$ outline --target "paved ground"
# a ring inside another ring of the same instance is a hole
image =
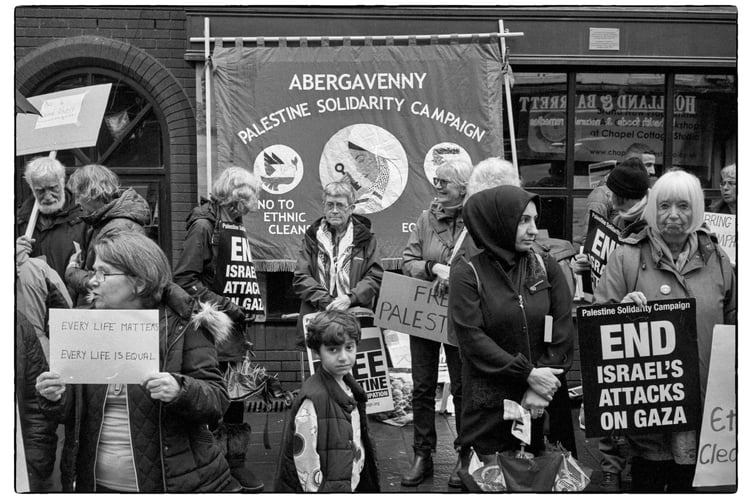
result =
[[[400,483],[400,474],[409,467],[412,456],[412,440],[413,426],[409,425],[400,428],[381,423],[373,419],[369,419],[369,429],[377,450],[382,492],[459,492],[460,490],[448,488],[447,481],[450,473],[456,461],[456,455],[451,445],[456,435],[454,428],[454,416],[447,414],[437,414],[436,421],[438,445],[434,460],[434,477],[415,487],[403,487]],[[247,463],[266,485],[265,492],[273,492],[273,482],[281,438],[281,431],[285,414],[281,412],[261,413],[246,413],[246,421],[252,426],[252,441],[247,458]],[[599,492],[600,473],[598,465],[598,449],[595,440],[585,438],[584,433],[577,426],[577,410],[573,410],[572,417],[576,432],[578,457],[581,463],[593,469],[591,483],[585,491],[590,492]],[[272,449],[265,449],[263,443],[263,432],[267,415],[269,443]]]

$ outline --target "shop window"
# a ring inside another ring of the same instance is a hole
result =
[[[626,152],[631,148],[637,147],[654,153],[656,158],[656,173],[660,174],[664,146],[665,88],[665,75],[628,73],[601,74],[579,73],[576,77],[576,90],[574,144],[575,157],[574,188],[590,189],[601,183],[603,178],[616,163],[623,160]]]
[[[566,164],[565,160],[566,142],[566,73],[515,73],[515,85],[512,91],[513,114],[515,125],[516,145],[520,174],[526,187],[566,187]],[[507,158],[511,158],[511,153],[507,153]]]
[[[549,236],[553,238],[566,239],[566,216],[567,212],[566,207],[568,198],[560,196],[556,197],[548,196],[542,196],[540,199],[540,206],[541,208],[538,220],[538,228],[547,230]]]
[[[737,131],[737,105],[735,77],[730,75],[702,75],[676,74],[674,86],[676,94],[673,125],[673,164],[695,174],[705,188],[719,188],[720,178],[720,171],[724,166],[736,163]]]

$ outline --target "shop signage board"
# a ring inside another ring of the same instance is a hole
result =
[[[149,374],[159,372],[159,310],[108,310],[50,309],[49,318],[50,344],[50,369],[60,375],[65,383],[96,384],[120,383],[125,384],[140,384]]]
[[[731,325],[716,325],[714,329],[707,385],[698,452],[696,472],[693,483],[693,487],[737,485],[737,413],[736,402],[737,394],[735,358],[736,354],[735,327]]]
[[[447,340],[447,314],[448,296],[438,297],[431,290],[432,286],[431,282],[410,277],[391,272],[384,272],[378,301],[375,311],[374,323],[381,328],[389,329],[442,343],[455,344]]]
[[[216,47],[212,56],[212,115],[216,132],[216,152],[214,178],[228,165],[241,165],[253,170],[262,183],[257,213],[245,220],[258,271],[292,270],[306,229],[323,214],[322,187],[332,181],[350,182],[356,193],[355,212],[369,217],[387,268],[399,269],[402,252],[413,223],[436,195],[431,182],[438,167],[451,159],[462,159],[474,164],[485,158],[503,154],[502,118],[503,86],[499,38],[489,38],[472,42],[460,40],[449,43],[345,43],[341,45],[288,44],[248,47]]]
[[[96,144],[110,92],[111,83],[82,87],[27,98],[40,112],[42,116],[33,114],[16,114],[16,155],[22,155],[87,147]]]
[[[353,376],[359,383],[366,393],[368,399],[366,405],[366,413],[369,414],[395,410],[392,395],[391,382],[387,365],[386,352],[380,329],[376,327],[361,328],[361,339],[358,344],[355,364],[352,372]],[[306,347],[307,351],[310,372],[314,373],[320,369],[320,362],[310,348]],[[313,313],[305,316],[303,320],[304,329],[307,336],[307,325],[318,313]]]
[[[732,264],[736,265],[736,240],[737,236],[736,225],[736,215],[730,214],[725,214],[709,212],[705,212],[704,220],[712,232],[716,234],[719,246],[726,252]]]
[[[587,437],[605,436],[614,433],[644,434],[695,429],[699,427],[700,401],[695,304],[695,298],[648,302],[644,307],[629,303],[622,303],[578,308],[577,319]]]

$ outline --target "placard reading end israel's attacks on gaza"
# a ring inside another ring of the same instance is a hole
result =
[[[629,302],[599,306],[579,307],[577,317],[587,437],[605,436],[613,432],[639,434],[695,429],[699,426],[699,393],[697,340],[694,298],[648,302],[644,307]]]

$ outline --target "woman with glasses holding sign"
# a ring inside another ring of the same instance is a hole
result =
[[[649,301],[693,297],[696,301],[697,339],[701,401],[705,396],[713,329],[716,324],[736,324],[736,288],[735,277],[730,261],[704,226],[704,195],[698,178],[687,172],[676,170],[668,172],[659,178],[649,193],[643,215],[646,225],[640,231],[621,237],[621,245],[613,251],[595,292],[595,301],[599,304],[630,302],[643,306]],[[637,492],[676,492],[691,491],[696,459],[698,433],[694,430],[648,435],[625,435],[634,455],[632,466],[632,491]]]
[[[506,399],[529,411],[531,419],[530,445],[526,450],[537,454],[544,449],[542,416],[549,405],[558,406],[569,401],[564,373],[570,368],[573,356],[574,330],[571,314],[572,296],[562,269],[553,257],[535,253],[534,243],[537,236],[538,196],[514,186],[505,185],[484,190],[472,195],[464,206],[465,225],[480,252],[466,257],[455,263],[451,272],[448,317],[456,333],[462,355],[463,404],[461,436],[463,449],[473,448],[487,466],[488,457],[500,452],[520,450],[520,440],[512,434],[513,420],[503,420]],[[555,422],[561,434],[573,434],[570,415],[564,422]]]
[[[345,310],[357,306],[373,309],[375,299],[380,288],[383,271],[380,252],[368,218],[353,213],[355,206],[355,192],[350,182],[331,182],[324,187],[323,198],[324,216],[316,220],[306,231],[294,271],[293,288],[301,303],[297,327],[298,345],[304,345],[303,322],[304,315],[325,310]]]
[[[405,275],[432,282],[432,293],[441,298],[448,294],[450,261],[456,243],[464,227],[462,208],[467,183],[473,168],[470,163],[459,160],[450,160],[441,164],[436,170],[433,182],[436,195],[428,210],[423,211],[409,237],[403,256],[402,270]],[[410,468],[400,479],[403,486],[416,486],[433,474],[432,452],[436,449],[435,404],[440,349],[443,344],[449,374],[455,411],[456,428],[459,436],[462,401],[460,356],[454,339],[454,345],[446,344],[410,335],[411,364],[413,383],[414,460]],[[461,482],[458,474],[461,463],[459,456],[447,484],[452,487],[461,487]],[[459,452],[459,437],[454,442],[455,448]]]
[[[259,184],[254,174],[240,167],[227,167],[214,183],[210,200],[202,200],[201,205],[193,209],[187,220],[187,231],[182,254],[175,267],[174,282],[198,299],[215,305],[234,321],[232,341],[217,351],[221,367],[226,372],[231,362],[242,362],[251,345],[248,335],[248,327],[256,315],[264,312],[260,291],[251,254],[251,250],[242,218],[256,208]],[[227,447],[227,457],[233,476],[239,481],[245,492],[257,492],[263,490],[264,485],[245,464],[246,451],[250,443],[251,428],[244,420],[244,401],[233,401],[223,419],[222,423],[215,431],[217,438]]]
[[[212,306],[200,304],[176,286],[170,286],[170,269],[166,256],[154,242],[142,234],[115,230],[100,234],[94,247],[93,279],[89,299],[96,309],[159,309],[159,372],[150,375],[140,384],[81,384],[66,386],[59,374],[47,371],[38,376],[36,387],[43,410],[57,420],[66,422],[66,442],[62,457],[63,491],[90,492],[213,492],[238,490],[239,486],[232,478],[223,454],[208,428],[209,424],[220,418],[230,400],[218,365],[215,344],[222,344],[230,336],[231,320]]]

